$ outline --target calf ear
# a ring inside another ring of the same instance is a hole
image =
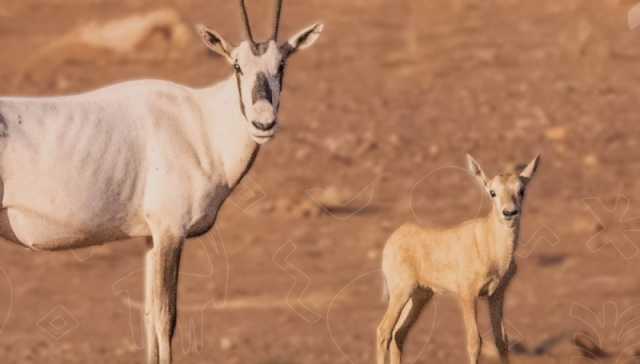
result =
[[[539,164],[540,159],[540,155],[538,155],[530,162],[520,174],[520,177],[528,181],[529,180],[534,176]]]
[[[227,42],[217,33],[214,31],[199,23],[196,28],[204,44],[210,49],[216,53],[224,57],[232,64],[231,49]]]
[[[294,53],[298,50],[306,49],[315,43],[324,29],[324,25],[321,23],[317,23],[300,32],[295,35],[288,40],[284,47],[288,49],[288,53],[290,54]]]
[[[467,165],[468,169],[472,176],[474,176],[482,186],[486,188],[488,184],[488,181],[485,174],[479,164],[471,155],[467,154]]]

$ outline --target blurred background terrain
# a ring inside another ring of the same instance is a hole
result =
[[[629,30],[626,16],[637,2],[622,0],[477,1],[286,0],[281,34],[289,36],[318,19],[327,25],[319,43],[290,61],[281,112],[282,128],[277,138],[262,149],[254,168],[221,211],[215,231],[188,244],[183,258],[178,331],[175,343],[176,363],[336,364],[373,362],[374,330],[386,306],[381,300],[380,251],[388,235],[403,222],[412,221],[425,225],[446,225],[481,214],[489,205],[463,169],[465,152],[471,152],[490,175],[543,155],[543,165],[529,191],[518,255],[519,271],[510,288],[506,309],[507,329],[513,342],[514,363],[627,363],[640,353],[640,175],[638,105],[640,101],[640,33]],[[128,79],[161,78],[202,88],[232,74],[227,62],[208,53],[193,31],[193,24],[203,22],[236,45],[241,35],[239,6],[235,1],[205,0],[3,0],[0,4],[0,94],[40,96],[78,93]],[[73,252],[33,253],[9,244],[0,245],[0,357],[4,363],[143,363],[141,319],[143,242],[136,240]],[[453,301],[438,297],[421,318],[407,347],[407,363],[460,363],[465,359],[461,317]],[[271,0],[249,1],[255,32],[267,35],[273,17]],[[485,306],[480,307],[487,359],[493,360]]]

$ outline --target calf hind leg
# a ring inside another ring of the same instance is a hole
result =
[[[410,300],[405,306],[399,319],[394,329],[390,346],[390,364],[401,364],[402,354],[405,341],[413,325],[418,319],[423,309],[429,302],[433,296],[433,291],[430,289],[425,289],[417,288],[413,293]]]
[[[388,352],[393,332],[393,329],[410,297],[416,286],[415,284],[406,284],[406,285],[390,291],[390,298],[388,307],[377,329],[377,339],[376,343],[377,349],[377,364],[384,364],[387,352]]]

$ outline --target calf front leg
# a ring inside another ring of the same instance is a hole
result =
[[[462,297],[460,301],[466,333],[468,359],[470,364],[475,364],[479,363],[480,353],[481,353],[482,339],[479,333],[477,323],[477,308],[476,297],[472,296]]]
[[[502,364],[509,364],[509,347],[507,335],[505,331],[503,320],[504,290],[499,290],[489,297],[489,310],[491,322],[495,343],[499,353]]]
[[[154,246],[152,251],[154,271],[153,276],[153,307],[152,311],[153,323],[157,340],[159,361],[160,364],[170,364],[172,360],[171,342],[175,331],[177,316],[177,303],[178,277],[180,260],[184,239],[184,235],[175,233],[165,230],[153,234],[153,240]]]

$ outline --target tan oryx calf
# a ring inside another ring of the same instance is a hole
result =
[[[411,327],[428,301],[436,294],[449,293],[458,298],[465,323],[469,363],[478,363],[481,349],[481,338],[478,331],[476,301],[479,296],[487,296],[489,300],[491,321],[497,347],[503,364],[508,362],[508,344],[502,321],[504,287],[515,272],[513,255],[518,239],[525,189],[538,167],[539,157],[530,162],[520,174],[503,174],[487,179],[479,164],[468,154],[468,168],[492,200],[492,210],[487,216],[470,220],[449,229],[427,229],[411,224],[406,224],[394,232],[387,242],[383,252],[382,267],[389,298],[388,308],[377,330],[377,363],[384,364],[388,352],[391,364],[401,363],[402,346]]]

